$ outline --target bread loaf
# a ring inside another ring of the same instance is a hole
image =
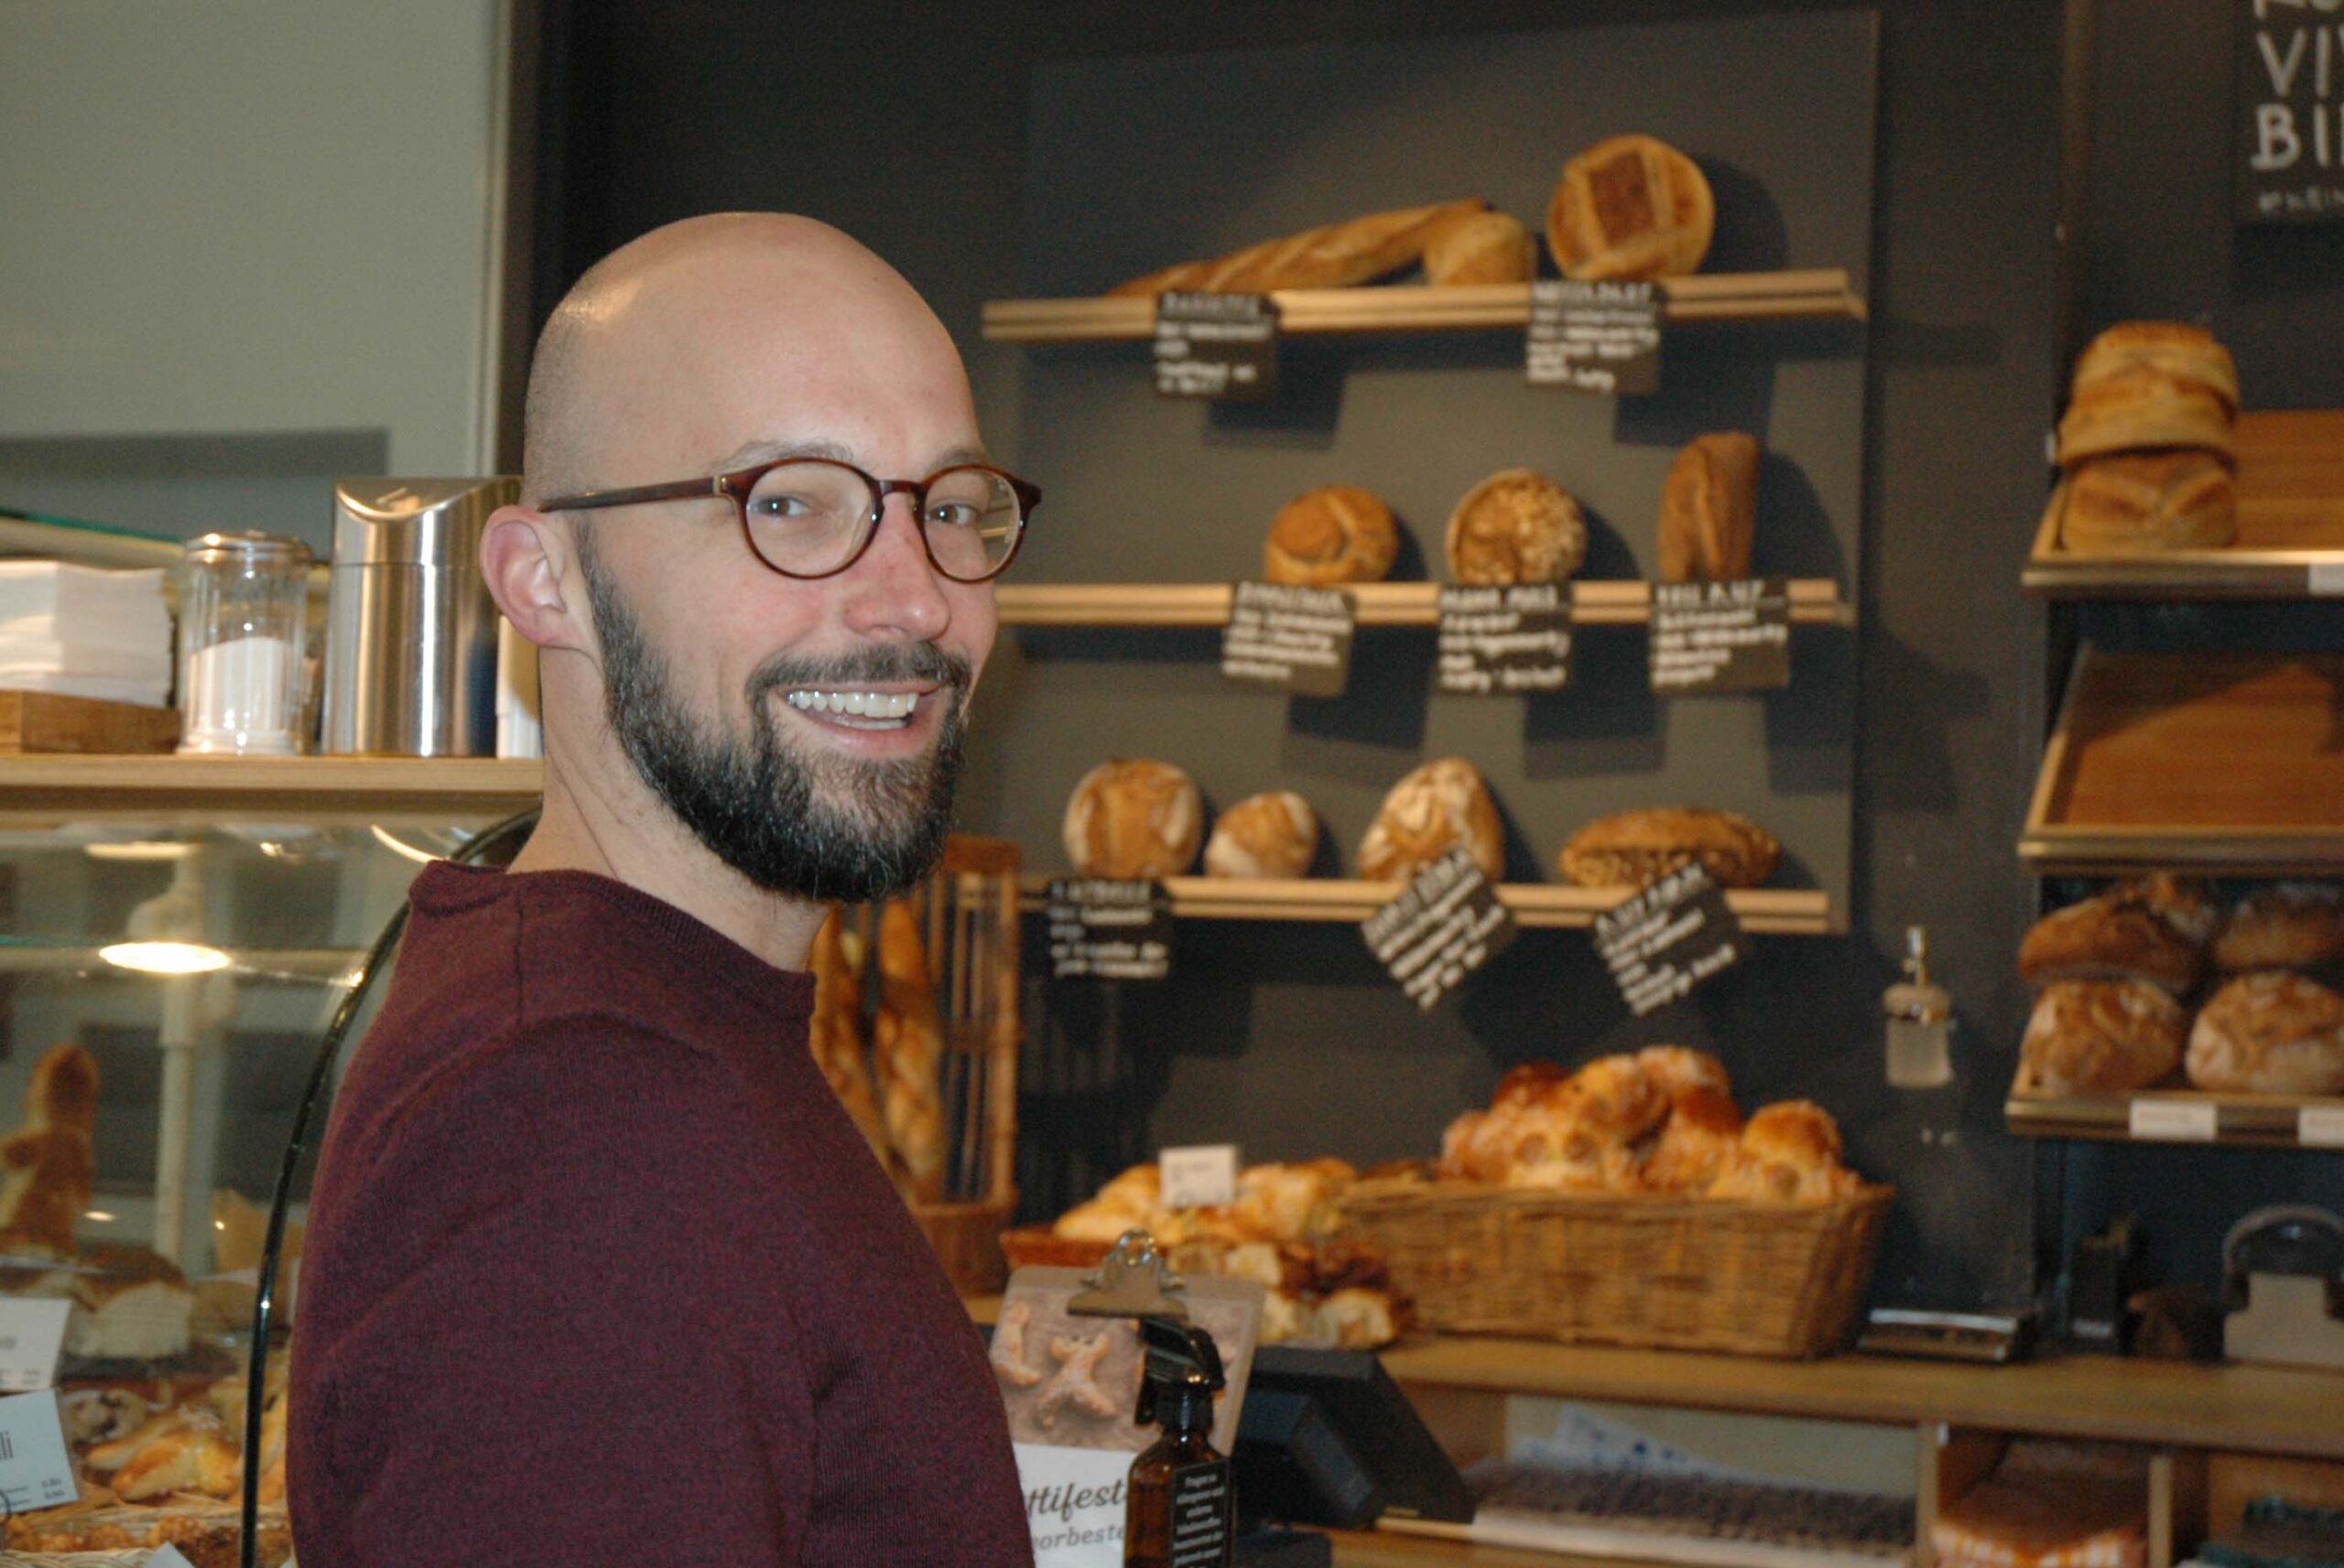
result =
[[[1536,275],[1536,243],[1522,222],[1506,212],[1486,211],[1469,214],[1439,229],[1428,242],[1422,258],[1427,283],[1435,287],[1520,283],[1528,281]]]
[[[2148,982],[2178,998],[2193,989],[2203,968],[2203,933],[2208,925],[2191,905],[2177,904],[2169,881],[2163,899],[2140,884],[2124,885],[2043,916],[2024,935],[2018,954],[2021,977],[2038,989],[2060,980],[2135,979]]]
[[[1622,813],[1587,824],[1565,842],[1557,860],[1562,877],[1575,885],[1596,887],[1640,887],[1698,860],[1720,887],[1734,888],[1760,886],[1774,873],[1781,850],[1773,836],[1746,818],[1729,812],[1699,808],[1657,808]]]
[[[1194,861],[1202,835],[1202,802],[1194,783],[1179,768],[1152,759],[1115,759],[1102,762],[1086,773],[1070,796],[1063,824],[1064,844],[1073,869],[1082,876],[1119,879],[1150,879],[1181,874]]]
[[[840,1103],[884,1167],[893,1170],[895,1164],[866,1060],[863,1029],[862,940],[846,930],[841,911],[834,909],[819,930],[808,958],[817,990],[808,1030],[809,1050]]]
[[[1677,455],[1664,483],[1658,528],[1659,580],[1671,583],[1742,580],[1751,576],[1760,449],[1756,438],[1737,430],[1698,436]]]
[[[1292,791],[1259,793],[1238,802],[1221,813],[1204,849],[1204,863],[1207,875],[1235,879],[1290,879],[1304,876],[1316,852],[1319,833],[1318,817],[1306,799]]]
[[[1319,586],[1382,580],[1389,572],[1398,552],[1397,528],[1389,508],[1370,492],[1355,486],[1339,485],[1311,490],[1288,502],[1276,514],[1264,546],[1264,580],[1278,584]]]
[[[906,1193],[918,1201],[933,1201],[942,1196],[948,1152],[941,1096],[940,1069],[944,1047],[943,1030],[916,916],[907,902],[891,901],[883,906],[878,924],[877,952],[881,995],[873,1023],[873,1058],[883,1098],[884,1120],[889,1143],[902,1165]]]
[[[1711,1197],[1770,1203],[1824,1204],[1851,1195],[1861,1186],[1859,1178],[1841,1163],[1842,1141],[1835,1120],[1820,1107],[1804,1100],[1770,1104],[1752,1115],[1732,1154],[1708,1193]]]
[[[1670,1112],[1641,1172],[1644,1187],[1654,1192],[1691,1195],[1708,1193],[1735,1161],[1744,1127],[1743,1118],[1729,1095],[1712,1088],[1694,1087],[1672,1097]]]
[[[2236,489],[2229,468],[2212,453],[2198,449],[2101,456],[2084,462],[2056,486],[2054,496],[2061,547],[2078,554],[2130,555],[2176,549],[2219,547],[2230,544],[2236,534]]]
[[[1445,550],[1451,578],[1460,584],[1506,586],[1565,581],[1581,564],[1588,546],[1585,519],[1576,500],[1552,481],[1527,468],[1501,470],[1485,478],[1466,492],[1451,514],[1446,528]]]
[[[2149,320],[2117,323],[2098,335],[2078,356],[2070,388],[2077,393],[2089,392],[2145,373],[2203,388],[2233,412],[2240,405],[2240,387],[2233,360],[2222,344],[2207,329],[2182,322]]]
[[[2064,979],[2050,983],[2040,995],[2022,1041],[2022,1056],[2041,1088],[2053,1095],[2114,1093],[2144,1087],[2167,1076],[2181,1060],[2187,1020],[2174,997],[2155,985],[2133,979]]]
[[[2216,967],[2226,972],[2329,965],[2344,959],[2344,890],[2328,883],[2279,883],[2256,890],[2234,906],[2215,942],[2211,952]]]
[[[2166,449],[2190,449],[2214,453],[2227,462],[2235,460],[2231,411],[2211,389],[2145,371],[2072,395],[2057,430],[2058,461],[2069,470],[2092,458],[2120,453]]]
[[[1455,846],[1464,845],[1487,879],[1497,881],[1503,871],[1503,828],[1495,807],[1477,770],[1462,759],[1451,757],[1433,760],[1410,772],[1392,787],[1363,838],[1358,859],[1358,875],[1371,881],[1406,880],[1431,864]]]
[[[1110,296],[1148,296],[1172,291],[1256,293],[1280,289],[1341,287],[1368,282],[1420,260],[1428,240],[1456,221],[1487,208],[1481,199],[1467,200],[1370,214],[1255,244],[1220,257],[1186,263],[1123,282],[1108,291]]]
[[[1564,276],[1586,280],[1650,280],[1698,272],[1712,237],[1715,217],[1713,198],[1706,178],[1691,159],[1651,136],[1626,134],[1600,142],[1567,162],[1546,214],[1547,243]]]
[[[2213,1091],[2306,1096],[2344,1095],[2344,995],[2285,970],[2241,976],[2223,986],[2201,1008],[2188,1040],[2187,1065],[2189,1080],[2198,1087]]]

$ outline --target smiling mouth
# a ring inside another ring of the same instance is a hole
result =
[[[908,692],[884,692],[847,688],[798,688],[787,691],[783,700],[797,710],[845,728],[878,730],[898,730],[908,726],[918,701],[919,694]]]

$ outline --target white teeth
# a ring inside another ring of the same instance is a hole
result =
[[[819,691],[798,689],[785,694],[789,705],[803,711],[864,718],[882,721],[891,727],[907,719],[917,704],[916,694],[842,690]]]

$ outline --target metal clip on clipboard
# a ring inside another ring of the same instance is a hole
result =
[[[1186,1284],[1172,1270],[1147,1231],[1134,1227],[1122,1234],[1095,1272],[1083,1280],[1084,1289],[1071,1298],[1066,1310],[1071,1314],[1128,1318],[1153,1316],[1185,1323],[1188,1319],[1187,1307],[1178,1298]]]

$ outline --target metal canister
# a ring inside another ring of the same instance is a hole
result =
[[[491,755],[494,751],[497,611],[478,565],[478,550],[489,516],[496,508],[518,499],[517,478],[345,480],[336,486],[335,537],[328,614],[322,749],[327,752],[426,756]]]

